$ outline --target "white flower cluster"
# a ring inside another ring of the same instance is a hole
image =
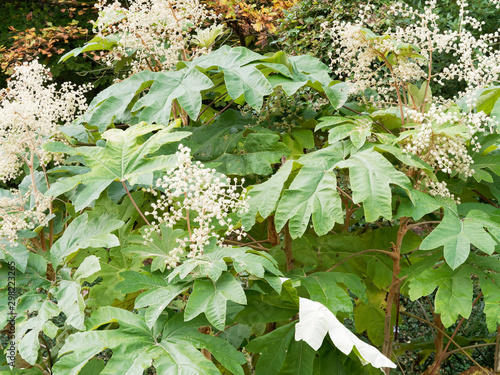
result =
[[[50,72],[35,60],[17,67],[7,84],[7,88],[0,92],[0,181],[7,181],[16,177],[22,165],[33,157],[37,157],[41,164],[45,164],[54,158],[54,154],[47,153],[42,147],[49,139],[60,136],[57,125],[69,125],[77,115],[81,114],[87,107],[84,95],[88,88],[87,86],[77,87],[70,83],[63,84],[59,90],[55,84],[48,84],[51,79]]]
[[[228,214],[232,212],[248,209],[248,197],[246,197],[246,189],[242,186],[244,179],[238,185],[236,177],[232,184],[230,179],[225,176],[217,177],[215,170],[206,167],[198,161],[193,164],[189,148],[180,145],[179,150],[176,154],[178,159],[176,167],[162,178],[157,180],[156,187],[165,192],[159,193],[153,189],[148,190],[159,198],[152,205],[153,211],[145,214],[153,216],[154,220],[146,231],[145,240],[152,241],[150,234],[154,231],[160,232],[160,225],[164,223],[167,227],[172,227],[181,221],[186,220],[189,237],[178,239],[178,246],[170,251],[170,257],[167,264],[169,268],[174,267],[181,261],[181,257],[188,248],[187,258],[192,258],[203,253],[204,246],[208,244],[211,238],[215,238],[218,244],[222,246],[225,235],[234,234],[240,241],[245,235],[243,227],[236,228]],[[218,235],[218,231],[223,231],[222,235]],[[241,195],[238,190],[242,191]]]
[[[373,5],[366,5],[361,9],[359,18],[355,23],[335,21],[330,24],[323,24],[324,29],[331,34],[337,52],[330,56],[334,70],[340,77],[350,79],[353,83],[351,93],[361,92],[367,88],[376,88],[382,101],[392,101],[395,89],[403,87],[407,83],[430,77],[432,81],[442,85],[447,81],[464,81],[467,85],[467,91],[471,91],[479,87],[498,83],[500,72],[500,50],[494,46],[500,42],[499,32],[484,34],[476,39],[470,30],[479,30],[484,22],[480,22],[468,15],[466,0],[457,0],[460,10],[460,25],[458,30],[440,30],[437,23],[439,16],[435,13],[437,0],[427,0],[424,10],[420,12],[405,4],[399,3],[392,4],[388,13],[412,20],[411,24],[403,28],[398,26],[387,29],[383,35],[377,36],[366,29],[368,16],[372,11]],[[439,71],[432,64],[438,54],[451,54],[456,60]]]
[[[408,116],[416,125],[410,136],[404,139],[403,149],[408,153],[412,153],[426,162],[437,171],[441,171],[448,174],[459,173],[469,178],[474,173],[472,157],[468,153],[468,145],[471,144],[473,152],[478,152],[481,146],[478,142],[477,133],[493,132],[495,120],[487,116],[484,112],[474,113],[461,113],[456,109],[432,104],[428,112],[424,114],[414,110],[407,110]],[[436,183],[426,179],[426,184],[432,195],[451,196],[444,182]]]
[[[47,216],[45,212],[49,209],[52,199],[51,197],[45,196],[39,192],[34,192],[28,191],[24,196],[17,190],[11,190],[11,197],[0,197],[0,238],[6,238],[12,245],[18,238],[18,231],[34,229],[37,225],[47,225]],[[30,197],[35,203],[32,208],[29,208]]]
[[[131,73],[148,69],[152,70],[167,69],[186,57],[181,55],[186,54],[186,46],[190,39],[189,32],[193,29],[200,29],[204,22],[217,18],[203,7],[198,0],[133,0],[129,2],[130,6],[124,9],[118,1],[111,3],[106,0],[101,0],[95,5],[99,11],[99,16],[93,27],[97,30],[97,36],[104,38],[108,36],[113,36],[112,40],[118,43],[109,53],[103,55],[105,62],[109,67],[123,58],[133,56]],[[207,32],[197,34],[197,43],[202,47],[194,52],[196,54],[208,52],[208,47],[199,39],[203,37],[210,38],[217,34],[217,28]]]

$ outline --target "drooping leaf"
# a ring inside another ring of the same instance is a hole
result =
[[[36,363],[40,346],[38,335],[43,330],[51,329],[49,326],[54,324],[49,319],[60,314],[60,310],[56,304],[49,300],[45,300],[38,310],[37,315],[25,321],[16,328],[16,338],[18,338],[18,351],[22,358],[32,365]]]
[[[248,63],[262,58],[262,56],[243,47],[230,48],[229,46],[223,46],[212,53],[195,59],[191,64],[207,70],[213,67],[218,67],[224,74],[224,79],[229,96],[235,100],[242,96],[249,105],[255,109],[261,109],[264,96],[272,93],[272,87],[260,70],[253,65]]]
[[[262,218],[267,218],[275,210],[285,183],[293,169],[294,165],[294,161],[289,161],[282,166],[270,179],[263,183],[252,187],[248,194],[250,201],[248,211],[241,213],[242,223],[245,228],[250,229],[255,223],[255,218],[258,213]]]
[[[147,94],[140,98],[132,108],[132,113],[141,110],[138,120],[150,123],[168,124],[170,120],[173,100],[177,100],[181,106],[191,118],[196,118],[200,110],[202,101],[201,91],[211,88],[213,85],[212,81],[204,74],[194,68],[190,68],[177,71],[164,71],[157,74]]]
[[[109,87],[98,94],[91,102],[85,114],[81,117],[80,121],[85,122],[93,126],[97,126],[101,133],[105,131],[107,127],[113,123],[127,123],[132,118],[130,104],[139,93],[151,85],[158,74],[147,70],[146,70],[130,76],[131,77]]]

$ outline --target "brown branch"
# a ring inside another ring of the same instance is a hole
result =
[[[294,266],[294,262],[292,250],[292,239],[289,230],[288,223],[287,223],[284,228],[285,244],[283,249],[285,253],[286,259],[286,267],[287,271],[289,271],[293,270]]]
[[[205,123],[205,125],[210,123],[212,121],[218,116],[226,110],[229,106],[233,104],[234,100],[231,100],[222,110],[217,113],[210,119]]]
[[[451,344],[451,341],[455,336],[458,332],[461,326],[465,320],[464,316],[458,324],[450,338],[445,348],[441,354],[437,359],[433,368],[430,373],[430,375],[433,375],[439,368],[441,364],[442,363],[448,349]],[[478,296],[475,299],[472,304],[472,307],[477,303],[484,293],[480,292]],[[486,374],[490,373],[482,367],[478,366],[483,370],[484,370]]]
[[[399,294],[401,279],[398,277],[401,270],[400,257],[402,244],[404,237],[407,232],[407,223],[410,218],[404,217],[400,219],[400,224],[397,236],[396,242],[392,247],[392,257],[393,263],[392,282],[387,296],[387,300],[384,325],[384,340],[382,352],[386,357],[390,358],[392,351],[392,347],[393,343],[392,336],[393,329],[392,324],[392,308],[394,301]]]
[[[401,311],[400,313],[404,315],[406,315],[416,319],[432,327],[438,331],[439,331],[452,343],[457,347],[459,351],[463,353],[471,362],[482,370],[485,374],[490,375],[490,373],[485,369],[476,361],[457,343],[443,330],[434,324],[418,316],[413,314],[406,311]]]
[[[131,195],[130,192],[127,187],[125,181],[121,181],[122,184],[128,196],[137,212],[138,212],[147,225],[149,226],[151,225],[147,219],[137,205],[135,201]]]
[[[197,122],[206,110],[207,111],[211,106],[224,97],[228,95],[228,93],[223,93],[225,94],[222,94],[216,98],[201,111],[198,116],[196,120]]]
[[[360,204],[356,203],[354,203],[353,199],[349,194],[345,192],[340,188],[337,185],[337,190],[347,197],[350,200],[359,207],[361,207]]]

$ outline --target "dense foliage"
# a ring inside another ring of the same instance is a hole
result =
[[[378,8],[361,6],[358,17],[337,18],[321,25],[321,34],[329,37],[331,67],[312,55],[262,54],[241,46],[213,48],[224,32],[213,13],[197,1],[137,0],[128,7],[102,1],[94,39],[64,55],[61,63],[73,62],[86,52],[103,51],[103,58],[119,77],[85,105],[85,95],[91,87],[52,83],[50,73],[36,60],[18,67],[0,95],[0,180],[16,187],[0,190],[0,327],[4,327],[0,371],[23,374],[304,374],[451,373],[445,361],[460,352],[483,373],[500,370],[498,336],[500,320],[500,133],[499,32],[478,32],[480,24],[466,13],[466,3],[459,2],[460,19],[454,29],[443,31],[434,0],[420,10],[400,4],[383,4],[384,13],[401,27],[370,26]],[[482,362],[470,354],[472,350],[492,348],[497,352]],[[407,333],[415,322],[422,323],[420,336]],[[439,56],[452,59],[443,67]]]

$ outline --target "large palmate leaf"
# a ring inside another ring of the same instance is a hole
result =
[[[111,247],[119,245],[118,237],[110,233],[125,224],[121,221],[107,215],[89,220],[88,214],[84,213],[72,221],[61,238],[56,241],[50,251],[51,257],[55,264],[59,264],[65,257],[72,254],[80,249],[84,249],[90,247]]]
[[[276,229],[281,230],[287,222],[292,238],[300,237],[306,230],[311,217],[317,235],[324,235],[332,229],[335,223],[343,221],[343,215],[340,198],[336,189],[337,185],[335,172],[332,167],[343,158],[342,144],[336,145],[302,156],[297,162],[303,165],[291,184],[283,193],[276,210],[275,219]]]
[[[91,169],[88,173],[81,174],[68,178],[64,178],[52,185],[47,194],[57,196],[66,192],[81,184],[85,185],[84,189],[79,190],[76,198],[73,203],[77,211],[86,207],[93,201],[99,197],[100,193],[114,181],[128,181],[132,184],[140,183],[151,185],[154,171],[165,170],[174,165],[175,155],[163,155],[149,158],[148,155],[154,152],[164,144],[178,141],[191,134],[186,132],[171,132],[172,127],[165,128],[160,125],[151,125],[141,124],[129,128],[125,131],[113,129],[107,131],[101,136],[107,141],[105,147],[86,147],[72,148],[61,143],[51,143],[46,145],[46,149],[52,152],[59,152],[74,155],[82,155],[86,165]],[[160,130],[146,140],[141,137],[156,130]]]
[[[408,177],[401,172],[397,171],[390,162],[377,152],[372,149],[367,149],[353,155],[347,160],[339,162],[336,166],[340,168],[349,168],[350,183],[353,191],[352,196],[354,203],[363,203],[366,220],[370,222],[376,220],[381,216],[388,219],[392,218],[391,199],[392,198],[390,184],[395,184],[408,190],[412,188]]]
[[[253,109],[261,109],[264,96],[272,93],[272,87],[262,72],[253,65],[249,65],[250,62],[262,59],[262,56],[243,47],[232,48],[226,45],[207,55],[202,56],[194,60],[191,64],[206,70],[217,67],[224,73],[224,78],[228,94],[233,100],[243,96],[245,100]]]
[[[332,312],[319,302],[315,302],[304,298],[300,299],[299,321],[295,327],[295,340],[302,340],[306,342],[316,351],[320,348],[327,333],[335,346],[343,353],[347,355],[355,348],[355,353],[363,364],[370,363],[373,367],[382,369],[383,367],[396,368],[396,365],[381,353],[374,347],[369,345],[357,337],[338,320]]]
[[[139,93],[152,84],[158,73],[146,70],[133,75],[129,78],[111,86],[101,92],[93,99],[84,115],[79,120],[93,126],[97,126],[100,132],[104,132],[108,126],[114,123],[124,123],[129,122],[132,116],[130,110],[131,104]]]
[[[53,369],[54,374],[74,375],[78,373],[88,361],[98,353],[107,348],[112,349],[113,354],[101,374],[136,374],[141,375],[146,368],[150,367],[153,362],[158,373],[178,375],[198,374],[209,375],[220,375],[219,371],[212,362],[206,359],[197,348],[207,348],[221,364],[236,374],[242,375],[243,371],[239,365],[245,362],[244,356],[236,351],[229,343],[215,337],[206,338],[196,329],[203,324],[197,321],[189,323],[184,323],[181,314],[169,320],[164,329],[161,339],[157,339],[157,333],[146,325],[142,316],[124,310],[111,307],[104,307],[93,313],[91,319],[87,321],[88,332],[78,333],[70,336],[60,351],[60,357]],[[96,330],[100,327],[111,323],[119,323],[119,329]]]
[[[147,94],[139,99],[132,108],[133,113],[142,109],[139,117],[140,121],[144,121],[148,123],[157,123],[168,124],[170,119],[173,100],[177,100],[190,117],[196,118],[200,110],[202,100],[201,91],[211,88],[213,85],[212,81],[205,75],[194,68],[190,68],[177,71],[165,71],[158,74]]]
[[[195,280],[193,287],[193,291],[191,294],[185,309],[185,319],[190,320],[198,316],[199,314],[204,313],[211,324],[219,330],[224,330],[225,325],[227,308],[226,303],[230,300],[243,305],[247,303],[246,296],[240,283],[229,272],[223,272],[221,276],[215,282],[210,279],[204,279],[200,278]]]
[[[471,273],[475,273],[475,270],[467,266],[454,270],[447,265],[444,265],[437,269],[429,269],[418,275],[410,280],[409,295],[412,300],[431,294],[437,287],[438,289],[435,298],[435,312],[441,315],[441,319],[445,327],[451,326],[460,315],[465,318],[469,317],[472,308],[473,286],[470,276]]]
[[[489,223],[485,219],[478,217],[474,210],[465,218],[461,219],[453,212],[447,209],[444,218],[438,226],[434,229],[430,235],[426,237],[420,246],[421,250],[428,250],[444,246],[444,256],[447,263],[453,270],[465,262],[469,255],[471,244],[488,254],[493,254],[497,243],[490,233],[483,228],[491,226],[493,230],[498,227],[498,223],[494,222]]]

